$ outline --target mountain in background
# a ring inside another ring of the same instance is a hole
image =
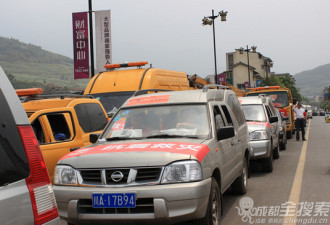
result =
[[[74,80],[73,69],[73,59],[44,50],[39,46],[23,43],[16,39],[0,37],[0,65],[6,73],[16,80],[13,84],[15,88],[23,88],[39,86],[40,87],[58,87],[73,90],[83,90],[86,86],[89,80],[90,79]],[[300,88],[300,93],[304,96],[311,96],[320,95],[325,87],[330,86],[330,64],[326,64],[311,70],[304,71],[293,76],[295,77],[297,88]]]
[[[48,85],[53,87],[57,87],[69,89],[81,90],[85,88],[89,79],[79,80],[74,80],[73,69],[73,59],[44,50],[39,46],[23,43],[16,39],[10,38],[12,39],[0,37],[0,65],[6,73],[8,75],[14,76],[16,81],[14,85],[15,88],[24,88],[16,86],[28,85],[26,87],[33,84],[42,84],[43,86]]]
[[[294,75],[294,79],[296,80],[296,87],[300,89],[300,93],[304,96],[312,96],[321,95],[324,88],[330,86],[330,64],[326,64],[315,68],[315,69],[304,71]]]

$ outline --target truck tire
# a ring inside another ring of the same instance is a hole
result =
[[[286,150],[287,141],[287,137],[286,136],[282,137],[286,139],[285,140],[283,143],[280,143],[280,150]]]
[[[237,178],[236,179],[231,186],[232,191],[233,193],[241,195],[246,194],[247,190],[248,171],[248,166],[247,161],[248,160],[244,159],[242,172],[240,176]]]
[[[271,173],[273,170],[273,156],[272,152],[274,151],[271,151],[271,153],[269,157],[262,160],[262,167],[264,172]]]
[[[204,218],[194,221],[193,220],[193,225],[220,225],[221,217],[222,206],[221,201],[221,194],[219,186],[216,180],[212,176],[211,192],[210,190],[209,200],[206,213]]]
[[[290,139],[292,138],[292,131],[289,131],[287,134],[287,138]]]
[[[278,141],[278,146],[273,149],[273,159],[278,159],[280,157],[279,144],[280,144]]]

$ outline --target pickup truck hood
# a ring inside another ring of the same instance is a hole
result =
[[[60,160],[57,164],[63,164],[70,165],[77,169],[82,168],[93,168],[116,167],[122,167],[155,166],[161,166],[166,165],[174,161],[193,159],[197,159],[200,163],[209,151],[208,145],[200,143],[204,141],[200,139],[177,139],[169,141],[169,139],[159,139],[150,141],[143,140],[139,141],[135,140],[130,141],[104,142],[99,143],[83,148],[79,149],[64,156]]]
[[[270,124],[267,122],[247,122],[248,127],[248,131],[249,133],[257,130],[265,130],[270,128]]]

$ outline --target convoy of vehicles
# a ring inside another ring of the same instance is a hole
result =
[[[235,193],[242,194],[246,193],[247,187],[249,151],[248,146],[249,139],[248,130],[240,104],[234,92],[228,89],[215,90],[205,85],[203,89],[186,91],[173,91],[144,95],[138,95],[127,100],[115,115],[95,144],[75,151],[61,158],[56,167],[54,189],[61,218],[73,224],[94,223],[111,223],[119,221],[123,223],[131,221],[140,222],[156,222],[166,224],[193,220],[191,224],[218,224],[221,218],[222,206],[222,195],[230,186]]]
[[[21,99],[22,104],[27,114],[38,141],[42,153],[52,182],[53,181],[54,171],[57,161],[64,155],[74,150],[91,144],[90,137],[90,133],[101,133],[108,122],[107,115],[102,105],[99,101],[91,96],[60,94],[42,95],[43,90],[38,87],[33,89],[17,89],[16,92]]]
[[[196,75],[188,76],[183,72],[179,72],[153,68],[141,69],[147,62],[105,65],[106,71],[98,74],[90,80],[83,95],[43,95],[40,88],[16,90],[30,121],[54,187],[60,217],[70,224],[108,222],[157,221],[167,224],[192,220],[192,224],[217,224],[221,219],[223,193],[230,187],[235,194],[246,194],[250,160],[261,161],[264,172],[273,172],[273,159],[279,158],[280,149],[285,151],[287,140],[294,132],[294,114],[291,106],[295,104],[289,89],[276,86],[249,89],[247,93],[231,86],[212,85],[206,80]],[[118,70],[118,68],[139,67],[135,69]],[[330,123],[330,115],[324,119]],[[113,117],[110,123],[107,115]],[[54,217],[55,224],[59,220]]]
[[[290,89],[283,87],[285,88],[283,88],[279,86],[267,86],[265,87],[260,87],[248,89],[246,95],[249,96],[257,96],[261,94],[265,95],[270,97],[273,101],[274,106],[279,109],[279,110],[283,116],[289,118],[286,122],[287,126],[286,125],[287,135],[290,140],[295,131],[295,117],[293,109],[293,105],[296,104],[296,99],[293,98]]]
[[[250,160],[256,160],[261,161],[264,172],[273,172],[273,158],[278,160],[279,156],[279,132],[278,117],[276,111],[276,109],[273,105],[272,101],[269,97],[255,96],[248,97],[240,97],[239,100],[241,104],[245,117],[248,127],[250,139]]]
[[[8,225],[29,224],[42,225],[59,225],[60,221],[53,191],[40,149],[32,128],[25,112],[10,82],[1,67],[0,68],[0,137],[0,223]]]

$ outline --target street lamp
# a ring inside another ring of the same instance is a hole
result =
[[[214,54],[215,72],[215,84],[217,84],[217,70],[216,57],[216,53],[215,36],[215,29],[214,20],[219,16],[221,17],[221,21],[226,21],[226,17],[228,12],[223,11],[223,10],[218,13],[218,15],[214,15],[214,10],[212,10],[212,16],[208,16],[203,18],[202,20],[202,24],[203,26],[208,25],[213,25],[213,36]]]

